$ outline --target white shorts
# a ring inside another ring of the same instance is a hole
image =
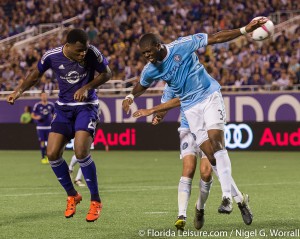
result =
[[[189,129],[185,128],[180,128],[178,129],[180,140],[180,159],[182,159],[187,155],[194,155],[199,158],[206,157],[205,155],[200,149],[197,145],[192,134]]]
[[[220,124],[223,125],[226,123],[226,116],[224,102],[220,91],[216,91],[205,99],[205,100],[195,105],[189,109],[184,112],[189,124],[190,129],[193,134],[197,145],[199,146],[208,139],[207,130],[209,130],[211,126]]]

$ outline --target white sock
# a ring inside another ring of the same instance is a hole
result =
[[[239,190],[232,176],[231,179],[231,194],[234,199],[236,203],[239,203],[243,201],[243,197],[241,192]],[[216,168],[216,166],[212,166],[212,168],[214,172],[218,179],[219,179],[218,172]]]
[[[73,155],[71,161],[69,165],[69,170],[73,171],[75,165],[78,161],[75,155]]]
[[[231,184],[232,180],[231,171],[231,164],[229,156],[227,150],[220,150],[215,153],[214,156],[216,160],[216,165],[222,190],[222,198],[225,197],[232,199],[231,198]]]
[[[186,212],[188,204],[189,198],[190,198],[191,190],[192,179],[190,178],[185,177],[181,177],[179,182],[178,189],[178,216],[183,215],[185,218],[186,216]]]
[[[197,201],[196,206],[198,210],[203,209],[205,208],[205,204],[209,195],[211,186],[213,181],[213,177],[209,182],[206,182],[201,179],[200,178],[199,187],[200,191],[199,196]]]
[[[75,177],[75,181],[79,181],[78,180],[82,181],[82,172],[81,168],[79,168],[77,174],[76,179]]]
[[[232,196],[236,203],[241,203],[243,200],[243,196],[241,192],[239,190],[236,184],[235,183],[234,179],[232,178],[231,184],[232,184],[231,188],[231,192]]]

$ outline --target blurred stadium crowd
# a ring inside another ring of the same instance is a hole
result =
[[[199,32],[213,33],[225,29],[238,28],[245,25],[257,16],[268,16],[277,11],[300,10],[300,2],[292,0],[262,0],[258,1],[230,0],[225,1],[217,0],[159,0],[151,0],[147,1],[139,0],[45,0],[1,0],[0,5],[0,35],[1,39],[17,34],[43,23],[57,23],[75,16],[81,16],[72,26],[83,28],[87,31],[91,43],[98,47],[109,60],[114,75],[113,79],[123,83],[113,84],[112,87],[128,87],[133,84],[127,80],[139,75],[145,63],[138,50],[137,43],[140,36],[147,32],[159,33],[165,43],[169,43],[178,37]],[[300,26],[291,34],[285,31],[277,38],[261,45],[242,36],[239,40],[212,46],[199,50],[200,61],[204,64],[211,75],[227,90],[226,86],[232,86],[229,90],[249,90],[250,86],[257,85],[256,90],[274,90],[295,89],[294,85],[300,84]],[[64,34],[55,34],[50,37],[34,42],[21,51],[17,51],[13,48],[1,50],[0,65],[0,91],[11,91],[24,77],[35,64],[46,50],[63,44]],[[58,88],[53,72],[47,72],[35,89],[53,90]],[[281,21],[287,20],[286,14],[281,14]],[[163,82],[158,82],[157,86],[162,86]]]

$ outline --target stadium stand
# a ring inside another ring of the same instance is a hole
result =
[[[97,46],[109,60],[114,76],[113,81],[103,86],[102,89],[109,93],[118,94],[124,91],[137,80],[145,62],[140,55],[137,46],[138,39],[144,32],[155,32],[160,34],[164,42],[171,42],[178,36],[201,32],[211,33],[230,28],[237,28],[244,25],[256,16],[268,16],[277,24],[277,32],[273,38],[263,43],[254,42],[244,37],[234,41],[199,50],[200,61],[205,64],[210,74],[221,83],[224,91],[242,91],[251,90],[255,91],[268,90],[299,90],[300,78],[300,5],[299,1],[288,0],[282,1],[272,1],[262,0],[255,3],[247,1],[237,0],[184,1],[180,0],[143,1],[75,0],[72,5],[67,1],[46,1],[24,0],[10,1],[6,0],[0,2],[0,12],[2,16],[0,23],[0,66],[0,92],[3,97],[5,91],[10,91],[18,84],[46,50],[63,42],[66,27],[81,27],[87,31],[91,43]],[[40,84],[31,90],[38,90],[47,89],[53,93],[58,89],[53,72],[48,72],[43,77]],[[157,88],[163,86],[163,82],[157,82]]]

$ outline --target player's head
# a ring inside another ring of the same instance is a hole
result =
[[[46,92],[42,91],[40,96],[41,98],[42,103],[43,102],[47,102],[47,96]]]
[[[140,50],[143,55],[146,59],[152,63],[156,63],[157,61],[161,61],[163,58],[163,50],[164,50],[160,39],[158,35],[153,33],[147,33],[140,38],[139,43]]]
[[[66,37],[66,42],[65,46],[67,55],[67,57],[78,62],[82,62],[83,61],[87,51],[88,45],[88,37],[87,33],[84,30],[80,29],[73,29],[69,31]]]

